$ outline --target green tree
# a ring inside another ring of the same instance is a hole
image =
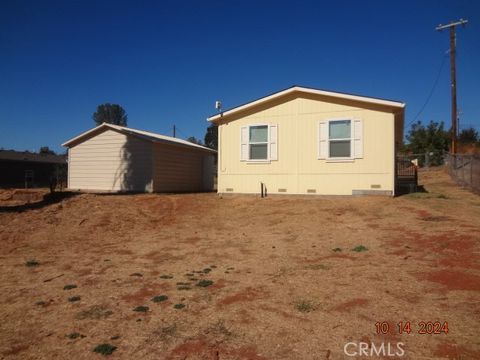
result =
[[[42,146],[41,148],[40,146],[39,154],[55,155],[54,154],[56,153],[52,150],[48,148],[50,147],[46,146]]]
[[[105,103],[98,106],[96,112],[93,113],[92,117],[97,127],[103,123],[108,123],[121,126],[127,126],[127,115],[124,109],[120,105],[116,104]]]
[[[217,125],[212,123],[207,129],[204,139],[205,146],[215,150],[218,150],[218,127]]]
[[[472,127],[466,129],[464,129],[460,132],[458,137],[458,141],[463,144],[473,144],[479,141],[480,141],[479,135],[477,131]]]
[[[188,141],[195,144],[202,145],[203,145],[202,141],[198,139],[197,139],[193,136],[189,136],[191,137],[187,138],[187,142]]]
[[[430,165],[440,165],[443,161],[443,155],[446,150],[448,152],[450,140],[450,132],[445,130],[443,122],[439,122],[430,121],[430,123],[425,126],[419,121],[412,124],[411,128],[406,137],[408,142],[407,149],[414,154],[424,154],[429,153]],[[421,156],[419,160],[423,160]]]

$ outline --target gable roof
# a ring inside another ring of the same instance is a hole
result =
[[[0,150],[0,160],[12,161],[33,162],[39,163],[62,164],[66,164],[66,157],[62,155],[29,152],[27,151],[4,150]]]
[[[105,130],[110,129],[120,132],[127,135],[132,135],[143,139],[149,141],[183,146],[216,153],[216,151],[207,147],[192,143],[188,141],[181,139],[159,134],[130,128],[107,123],[102,123],[102,124],[79,135],[63,143],[62,146],[71,147],[83,141],[90,135],[96,132],[101,132]]]
[[[397,101],[385,99],[363,96],[346,93],[330,91],[300,86],[292,86],[292,87],[282,90],[258,99],[211,116],[206,119],[209,121],[215,121],[221,119],[221,118],[253,107],[274,99],[293,93],[297,92],[317,95],[321,95],[338,98],[374,104],[381,105],[393,108],[403,109],[405,107],[405,103]]]

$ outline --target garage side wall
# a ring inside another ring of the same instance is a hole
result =
[[[158,143],[154,143],[154,175],[153,188],[155,192],[190,192],[203,191],[204,187],[203,170],[204,166],[203,159],[205,155],[204,151],[193,150],[177,146]]]
[[[111,130],[107,130],[74,146],[69,149],[69,188],[83,190],[118,191],[145,191],[149,192],[153,191],[152,180],[152,143],[133,136],[127,135]]]

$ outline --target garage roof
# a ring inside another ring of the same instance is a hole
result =
[[[202,150],[216,153],[216,151],[207,147],[192,143],[188,141],[181,139],[150,132],[129,128],[107,123],[102,123],[102,124],[79,135],[69,140],[61,145],[67,147],[72,147],[84,141],[91,135],[102,132],[106,130],[111,129],[123,133],[127,135],[131,135],[150,141],[154,142],[167,143],[175,145],[185,146]]]

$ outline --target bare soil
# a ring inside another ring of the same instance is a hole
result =
[[[392,198],[382,197],[258,197],[238,196],[220,197],[215,194],[160,195],[154,194],[128,195],[72,194],[42,200],[37,194],[16,196],[13,190],[0,192],[0,314],[0,359],[99,359],[104,357],[92,351],[98,344],[107,343],[117,347],[108,358],[120,359],[344,359],[344,344],[351,342],[405,344],[405,359],[480,359],[480,197],[457,187],[440,168],[420,172],[420,180],[428,192]],[[420,321],[448,323],[449,334],[418,334]],[[411,321],[412,333],[399,334],[396,323]],[[391,326],[387,334],[377,334],[375,323],[387,321]],[[167,295],[166,301],[153,302],[152,297]],[[210,286],[196,286],[202,280],[214,281]],[[149,307],[146,312],[134,311],[139,305]],[[67,290],[66,285],[78,286]]]

